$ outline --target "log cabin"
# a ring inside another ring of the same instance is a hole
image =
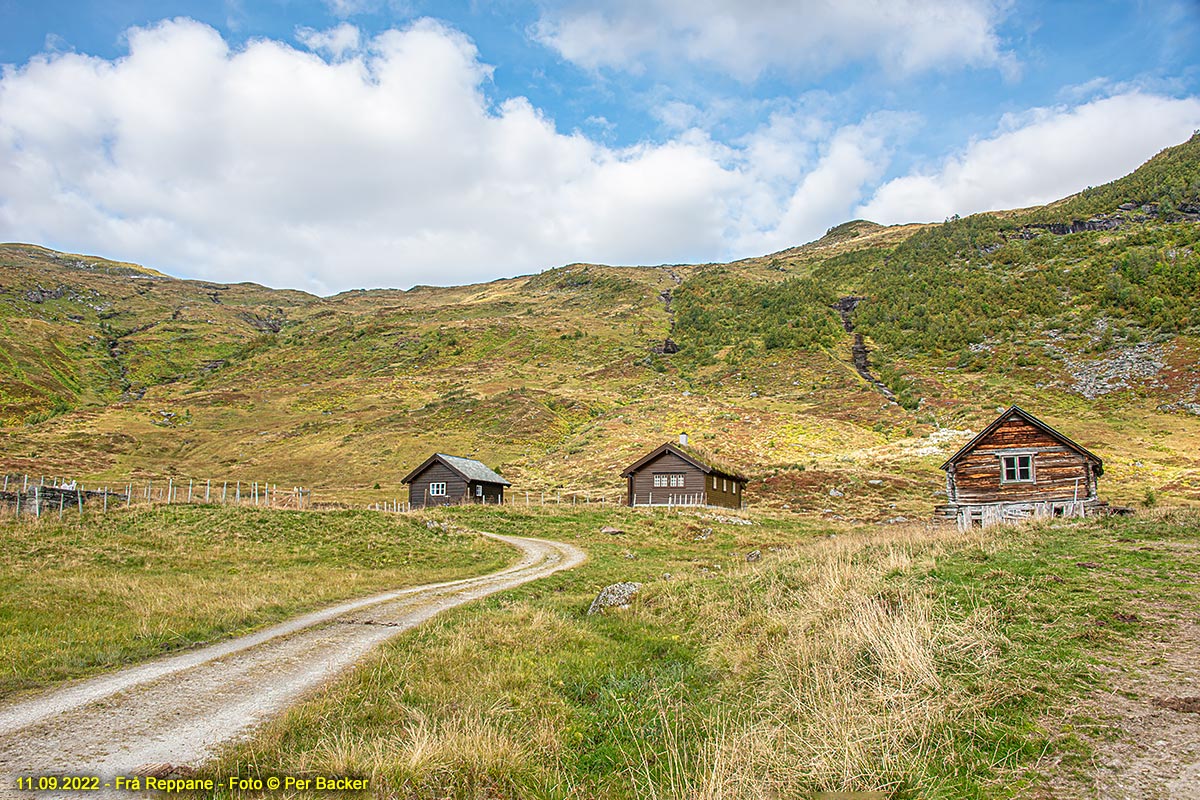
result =
[[[745,508],[744,493],[747,478],[732,467],[719,464],[711,457],[689,446],[685,432],[677,444],[669,442],[663,444],[627,468],[621,475],[627,479],[627,506],[703,505],[731,508]]]
[[[478,460],[436,453],[405,477],[402,482],[409,485],[409,504],[411,508],[468,503],[503,504],[504,488],[512,484]]]
[[[956,520],[960,528],[1038,517],[1063,516],[1081,516],[1102,512],[1108,505],[1098,500],[1098,479],[1103,473],[1103,463],[1099,457],[1014,404],[945,462],[947,504],[938,508],[937,516]]]

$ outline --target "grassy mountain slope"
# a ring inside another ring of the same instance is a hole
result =
[[[1200,498],[1200,137],[1194,137],[1122,179],[1042,208],[977,215],[936,225],[880,226],[860,220],[838,226],[815,243],[735,263],[636,269],[577,265],[476,286],[350,292],[327,298],[245,284],[231,286],[171,279],[134,266],[20,245],[0,245],[0,469],[69,474],[93,483],[141,473],[276,481],[328,488],[322,499],[404,497],[398,479],[434,449],[478,457],[498,466],[523,491],[620,493],[619,470],[652,446],[687,429],[699,445],[752,474],[751,502],[854,518],[925,516],[938,499],[941,460],[1007,404],[1019,403],[1106,458],[1103,493],[1118,503],[1144,499],[1149,489],[1178,501]],[[855,368],[852,357],[854,334],[862,334],[872,374],[896,396],[892,403]],[[844,297],[863,298],[843,317],[832,306]],[[668,336],[680,351],[661,352]]]

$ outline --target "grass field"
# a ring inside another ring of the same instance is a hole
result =
[[[503,544],[461,532],[430,529],[414,518],[365,512],[290,512],[204,506],[168,506],[57,522],[3,521],[0,529],[0,695],[98,671],[245,632],[309,609],[387,589],[480,574],[497,569],[515,558],[515,551]]]
[[[465,527],[556,538],[583,546],[591,559],[576,569],[448,613],[385,646],[361,667],[230,751],[208,770],[213,774],[353,774],[370,778],[372,796],[394,798],[794,798],[815,791],[883,791],[889,797],[956,798],[1037,796],[1050,774],[1086,789],[1089,743],[1107,731],[1105,720],[1085,716],[1078,701],[1104,685],[1102,665],[1128,663],[1143,637],[1169,637],[1172,617],[1200,612],[1194,586],[1200,570],[1200,518],[1195,511],[1164,511],[1126,519],[1066,521],[968,534],[922,526],[840,526],[762,518],[750,526],[726,524],[700,513],[558,513],[463,509],[441,513]],[[585,610],[599,588],[620,579],[645,584],[630,609],[588,618]],[[604,523],[625,529],[620,537],[597,532]],[[758,563],[744,559],[752,548],[764,554]]]

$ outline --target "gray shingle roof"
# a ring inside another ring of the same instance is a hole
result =
[[[507,480],[479,461],[445,454],[438,453],[437,457],[444,460],[446,464],[469,480],[496,483],[507,486],[511,485]]]

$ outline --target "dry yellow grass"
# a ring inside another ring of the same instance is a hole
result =
[[[1195,514],[1175,511],[1126,522],[1071,521],[969,533],[918,524],[807,529],[757,515],[754,526],[716,526],[709,539],[695,540],[696,518],[687,514],[630,515],[618,520],[630,533],[616,541],[598,534],[595,514],[469,510],[459,520],[503,531],[505,524],[539,524],[543,535],[577,542],[593,555],[584,567],[477,607],[460,609],[388,647],[375,661],[230,753],[214,768],[216,772],[290,770],[370,777],[373,796],[383,798],[650,798],[654,800],[776,800],[832,791],[945,798],[1022,796],[1048,752],[1061,771],[1081,746],[1068,733],[1050,733],[1040,721],[1069,715],[1069,698],[1087,686],[1088,660],[1119,654],[1127,640],[1120,597],[1110,591],[1115,575],[1135,575],[1142,595],[1179,599],[1179,571],[1196,568],[1175,558],[1193,545],[1147,549],[1144,542],[1193,542],[1200,533]],[[599,585],[634,575],[646,582],[630,609],[593,618],[583,613]],[[763,560],[747,563],[744,552],[761,544]]]

